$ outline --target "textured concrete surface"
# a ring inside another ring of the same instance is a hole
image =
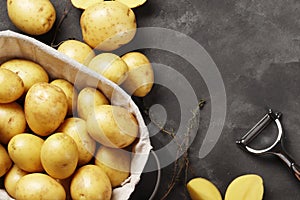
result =
[[[282,121],[285,132],[285,146],[289,153],[300,163],[300,139],[299,135],[300,123],[299,105],[300,91],[300,64],[299,60],[300,50],[300,2],[292,0],[188,0],[171,1],[149,0],[146,4],[141,7],[134,9],[139,27],[162,27],[172,29],[188,35],[201,44],[214,60],[223,78],[227,96],[227,113],[226,122],[221,137],[213,150],[207,157],[200,159],[198,153],[203,140],[203,136],[209,124],[210,114],[210,97],[202,78],[189,63],[177,55],[168,52],[152,49],[143,50],[152,62],[164,64],[180,71],[190,82],[198,97],[208,101],[201,113],[199,132],[190,148],[190,169],[188,179],[198,176],[210,179],[220,190],[223,196],[229,183],[237,176],[248,173],[256,173],[263,177],[265,189],[264,200],[291,200],[300,199],[300,184],[279,160],[270,156],[255,157],[240,150],[235,144],[235,140],[244,134],[265,114],[266,108],[270,107],[283,113]],[[176,108],[177,104],[173,96],[158,86],[143,100],[136,99],[137,104],[143,109],[154,104],[163,104],[168,114],[168,127],[176,126],[178,115]],[[74,38],[81,39],[79,24],[80,11],[73,8],[59,30],[56,43],[68,38]],[[146,193],[150,193],[154,174],[146,175],[141,180],[140,192],[136,190],[135,199],[147,199]],[[165,192],[173,172],[173,164],[163,169],[161,184],[155,199],[160,199]],[[189,199],[184,186],[184,176],[183,174],[167,199]],[[5,1],[0,1],[0,30],[9,29],[19,31],[9,22],[6,12]],[[160,148],[169,138],[161,135],[152,138],[154,148]],[[60,1],[52,1],[57,9],[59,19],[66,5]],[[53,36],[53,30],[47,34],[36,38],[49,44]]]

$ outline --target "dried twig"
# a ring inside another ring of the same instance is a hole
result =
[[[190,169],[189,166],[190,161],[189,160],[189,148],[190,136],[191,132],[195,127],[195,125],[198,125],[199,121],[197,120],[201,109],[203,108],[206,102],[205,100],[201,99],[198,104],[198,108],[197,106],[192,112],[193,115],[191,119],[189,119],[188,124],[187,130],[181,142],[180,143],[180,138],[178,138],[176,134],[173,131],[167,130],[159,123],[153,120],[150,121],[161,130],[161,132],[166,134],[175,140],[176,144],[178,147],[176,155],[176,159],[174,163],[173,174],[167,189],[163,196],[162,195],[161,200],[165,200],[172,191],[175,186],[177,183],[184,169],[184,181],[186,184],[188,177],[188,173]],[[149,113],[147,109],[144,113],[149,116]],[[180,155],[184,155],[181,157],[180,159]]]
[[[53,38],[50,45],[51,47],[55,48],[61,44],[61,41],[60,43],[55,45],[54,43],[55,43],[57,37],[58,31],[59,33],[59,28],[60,28],[63,22],[72,8],[72,5],[70,1],[69,0],[66,4],[66,6],[65,6],[63,14],[60,19],[55,29]]]

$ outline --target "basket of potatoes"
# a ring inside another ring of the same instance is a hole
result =
[[[30,37],[10,31],[2,31],[0,35],[0,157],[0,177],[2,184],[0,184],[0,199],[128,199],[134,190],[148,159],[151,148],[148,130],[137,107],[129,95],[116,84],[56,50]]]

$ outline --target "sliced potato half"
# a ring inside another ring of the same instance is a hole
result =
[[[85,10],[88,7],[96,3],[102,2],[105,0],[71,0],[72,5],[77,8]]]
[[[144,4],[147,0],[114,0],[117,1],[126,5],[130,8],[135,8],[140,6]]]

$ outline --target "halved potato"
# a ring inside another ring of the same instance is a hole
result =
[[[105,0],[71,0],[72,5],[77,8],[81,9],[85,9],[90,6],[96,3],[102,2]]]
[[[130,8],[135,8],[140,6],[144,4],[147,0],[114,0],[120,2],[126,5]]]

